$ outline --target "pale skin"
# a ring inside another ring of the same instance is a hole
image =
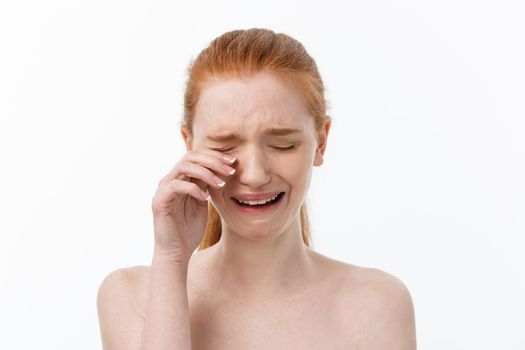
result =
[[[172,234],[173,222],[155,220],[155,253],[152,267],[138,266],[116,270],[106,278],[99,289],[98,306],[104,350],[145,349],[345,349],[416,349],[415,319],[412,299],[405,285],[397,278],[378,269],[366,268],[328,258],[307,247],[302,241],[299,210],[307,194],[313,167],[322,165],[330,127],[330,121],[317,130],[298,92],[271,73],[263,72],[247,78],[224,78],[209,82],[203,90],[198,102],[192,135],[185,127],[180,130],[189,154],[160,183],[154,202],[154,209],[160,209],[160,199],[183,195],[194,196],[197,222],[183,232],[192,239],[183,240],[180,225]],[[230,197],[234,194],[285,191],[281,210],[262,215],[248,215],[236,209]],[[210,248],[191,254],[202,237],[206,200],[196,198],[206,188],[222,220],[222,233],[220,241]],[[173,176],[187,182],[185,189],[176,194],[168,194],[167,187]],[[268,134],[269,127],[297,129],[295,133],[277,136]],[[226,141],[212,141],[210,137],[233,133],[239,137]],[[222,158],[223,153],[237,158],[232,164]],[[212,174],[226,183],[221,187],[214,182]],[[235,168],[233,176],[226,171]]]

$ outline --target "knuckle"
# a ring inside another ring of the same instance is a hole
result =
[[[169,183],[170,188],[173,190],[177,189],[178,188],[180,184],[180,180],[176,179],[175,179]]]
[[[223,170],[224,168],[224,162],[219,159],[215,158],[214,160],[214,164],[217,169],[219,169]]]

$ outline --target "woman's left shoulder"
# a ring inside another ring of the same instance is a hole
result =
[[[407,305],[412,303],[411,295],[405,284],[399,278],[392,274],[384,271],[378,268],[366,267],[353,264],[331,258],[316,252],[312,252],[317,261],[319,266],[323,266],[320,270],[322,275],[327,276],[336,283],[332,287],[337,288],[342,294],[344,300],[346,296],[348,302],[368,302],[377,304],[383,302],[395,302]]]
[[[413,300],[410,292],[404,282],[394,275],[377,268],[366,267],[340,262],[344,276],[339,295],[340,308],[351,318],[350,322],[359,321],[357,326],[363,330],[361,344],[366,348],[415,349],[415,318]]]
[[[378,268],[366,267],[344,263],[343,263],[346,267],[346,276],[345,280],[347,283],[346,287],[357,292],[362,293],[371,297],[381,297],[389,299],[394,298],[403,298],[401,299],[411,298],[410,293],[406,285],[401,279],[394,275]]]
[[[397,295],[406,297],[410,295],[407,287],[399,278],[392,274],[384,271],[378,268],[366,267],[348,263],[328,257],[317,252],[313,252],[319,266],[323,266],[322,270],[324,275],[331,276],[339,281],[339,287],[348,292],[369,294],[370,292],[379,294],[389,297]]]

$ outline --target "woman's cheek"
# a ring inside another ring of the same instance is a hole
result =
[[[274,167],[274,171],[279,174],[288,179],[298,179],[305,176],[312,163],[308,156],[309,155],[299,153],[286,157],[281,157],[277,162]]]

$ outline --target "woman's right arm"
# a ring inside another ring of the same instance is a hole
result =
[[[191,339],[187,281],[189,261],[193,253],[202,239],[207,220],[207,194],[204,190],[209,186],[219,189],[224,185],[223,180],[234,173],[233,168],[229,166],[234,162],[224,158],[222,153],[209,150],[203,151],[189,151],[160,182],[156,193],[152,200],[155,239],[154,252],[150,272],[145,316],[143,320],[137,313],[133,312],[133,286],[119,277],[118,270],[106,278],[99,289],[98,302],[100,324],[104,350],[191,350]],[[214,174],[223,175],[220,179]]]
[[[97,299],[97,305],[103,350],[129,350],[172,349],[191,350],[191,336],[189,322],[189,308],[187,290],[187,265],[174,264],[170,257],[158,252],[154,254],[151,266],[146,274],[135,267],[118,269],[110,273],[104,280],[99,288]],[[141,294],[147,294],[146,299]]]
[[[170,256],[158,251],[154,255],[150,271],[150,277],[146,313],[141,345],[140,350],[158,350],[162,349],[191,350],[191,340],[189,308],[187,290],[187,280],[188,264],[174,262]]]

